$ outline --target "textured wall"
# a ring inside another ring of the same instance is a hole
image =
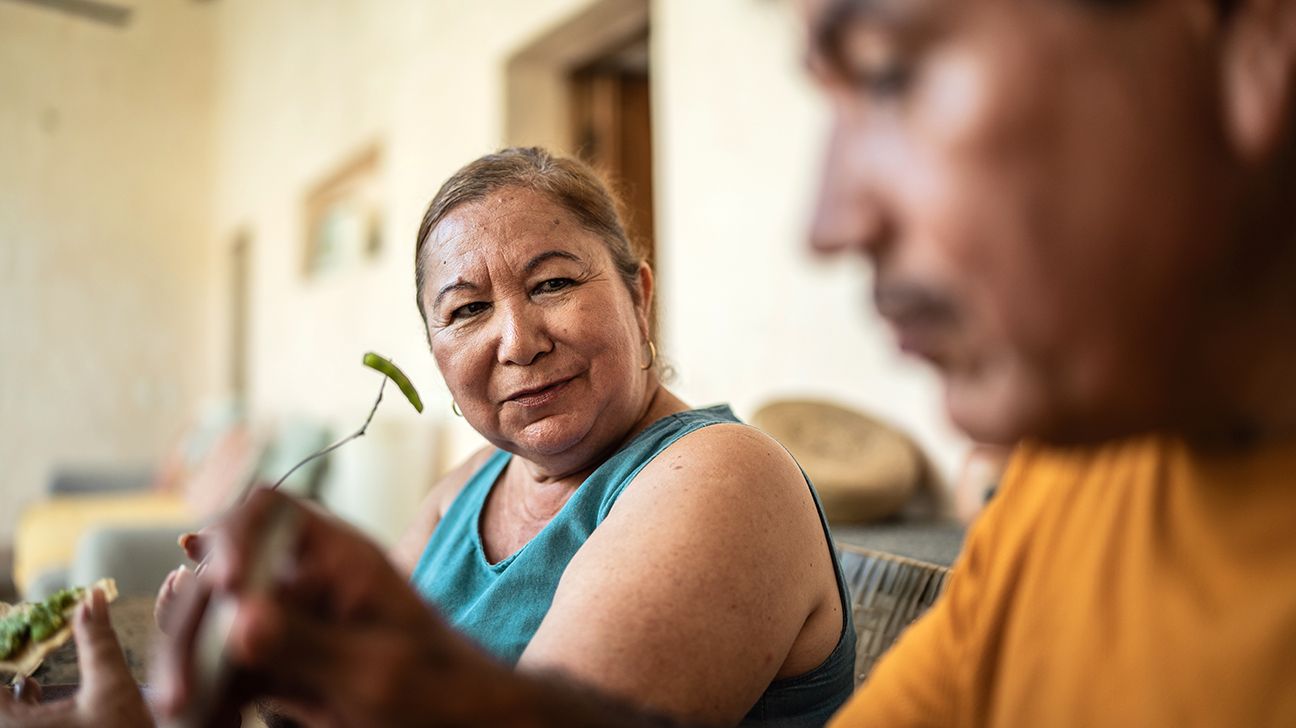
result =
[[[98,25],[25,4],[0,2],[0,280],[0,541],[8,540],[20,507],[40,495],[50,470],[58,464],[110,463],[155,460],[209,384],[211,355],[202,329],[210,282],[207,254],[210,227],[212,27],[203,6],[192,3],[140,3],[133,22],[124,29]]]
[[[395,358],[420,385],[430,406],[412,437],[408,431],[358,444],[351,460],[377,462],[382,451],[413,453],[426,438],[429,461],[367,480],[359,473],[338,501],[357,510],[379,495],[411,503],[430,471],[444,467],[478,442],[454,416],[430,358],[413,300],[411,246],[424,205],[451,170],[505,142],[505,66],[511,56],[582,8],[591,0],[383,0],[223,0],[217,3],[140,3],[138,25],[123,35],[83,27],[25,7],[0,4],[0,146],[0,244],[2,451],[11,484],[29,498],[50,462],[66,458],[127,459],[149,455],[201,397],[220,394],[225,378],[229,248],[240,229],[252,238],[250,389],[254,414],[264,418],[303,413],[353,428],[367,409],[374,379],[357,364],[361,352],[373,348]],[[829,265],[811,259],[800,244],[824,122],[823,108],[801,74],[796,24],[787,3],[746,0],[658,0],[652,3],[662,350],[679,371],[678,390],[697,405],[728,399],[744,414],[772,395],[828,395],[872,410],[914,432],[945,474],[954,470],[965,445],[945,425],[933,376],[899,358],[867,302],[867,272],[858,264]],[[382,150],[381,195],[386,212],[387,246],[375,260],[349,274],[309,280],[302,275],[303,199],[309,188],[356,153],[376,143]],[[356,517],[372,529],[397,528],[408,511],[387,506]],[[416,421],[397,405],[379,414],[395,431]],[[41,125],[51,103],[63,110],[54,134]],[[49,366],[33,380],[27,368]]]
[[[657,66],[658,198],[663,321],[668,351],[680,368],[679,389],[696,402],[730,399],[742,415],[772,396],[821,396],[853,404],[895,423],[915,436],[946,477],[956,470],[967,445],[946,423],[934,374],[897,354],[885,325],[872,310],[867,267],[858,261],[814,260],[801,241],[815,189],[827,110],[804,76],[798,26],[789,3],[718,0],[699,2],[658,2],[653,49]]]

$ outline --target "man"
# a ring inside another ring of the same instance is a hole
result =
[[[1028,440],[971,536],[948,593],[901,640],[834,722],[840,726],[1294,725],[1296,715],[1296,387],[1296,184],[1296,0],[807,0],[811,72],[833,103],[834,126],[813,238],[819,250],[865,254],[876,264],[878,309],[894,323],[901,347],[933,362],[943,374],[949,413],[973,438],[991,443]],[[319,706],[343,723],[606,725],[649,724],[651,720],[553,677],[516,675],[492,664],[437,620],[364,539],[273,494],[262,493],[217,531],[221,556],[180,626],[190,632],[207,589],[240,599],[229,650],[246,694],[275,694]],[[302,515],[295,567],[270,598],[245,588],[257,534],[277,513]],[[171,642],[160,672],[163,711],[180,711],[192,693],[187,640]]]
[[[841,726],[1296,725],[1296,396],[1289,380],[1296,367],[1296,3],[1291,0],[934,1],[815,3],[811,68],[833,101],[836,124],[814,240],[822,250],[860,251],[876,263],[876,303],[896,328],[902,346],[935,362],[944,378],[948,411],[973,438],[990,441],[1036,440],[1020,450],[994,502],[971,535],[949,593],[902,640],[836,720]]]

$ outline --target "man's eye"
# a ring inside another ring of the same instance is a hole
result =
[[[843,76],[857,89],[867,94],[883,98],[899,95],[908,89],[914,77],[914,66],[911,55],[897,39],[885,33],[869,30],[864,30],[845,36],[838,56]]]
[[[535,287],[534,293],[546,293],[560,291],[574,285],[575,281],[568,278],[556,278],[543,281]]]
[[[489,307],[488,303],[479,301],[466,304],[453,309],[450,314],[450,320],[453,321],[474,316],[484,311]]]
[[[854,85],[862,91],[870,95],[883,98],[897,96],[904,93],[911,84],[913,76],[911,69],[903,64],[895,63],[884,67],[878,68],[863,69],[853,74]]]

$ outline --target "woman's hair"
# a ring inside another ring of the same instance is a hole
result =
[[[430,203],[419,228],[415,251],[416,303],[425,320],[421,297],[425,276],[421,254],[432,230],[457,206],[482,199],[500,188],[517,187],[545,194],[575,217],[582,226],[602,239],[628,289],[635,295],[638,291],[638,270],[643,258],[632,245],[625,230],[618,201],[594,170],[579,160],[554,155],[539,147],[512,147],[477,159],[454,173],[441,187]]]

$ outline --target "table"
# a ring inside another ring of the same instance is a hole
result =
[[[129,597],[117,600],[110,607],[111,619],[125,653],[128,665],[136,681],[142,684],[148,679],[148,666],[158,631],[155,625],[153,615],[154,598],[150,597]],[[74,640],[69,642],[48,656],[33,676],[41,685],[74,685],[80,682]]]

